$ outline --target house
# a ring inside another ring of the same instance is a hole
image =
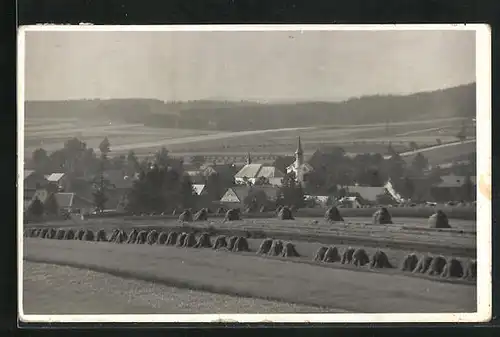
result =
[[[346,192],[347,196],[357,196],[358,200],[362,200],[364,204],[365,203],[377,203],[377,196],[384,195],[388,193],[387,189],[384,187],[362,186],[354,185],[356,186],[346,186],[344,187],[338,186],[338,189],[344,188]]]
[[[65,191],[69,186],[69,180],[68,176],[64,173],[53,173],[45,177],[49,184],[56,186],[59,191]]]
[[[246,165],[241,168],[234,176],[235,184],[247,184],[247,181],[254,185],[260,178],[268,181],[271,186],[282,186],[282,180],[285,176],[284,173],[275,167],[261,164],[255,164],[251,162],[250,154],[248,154],[247,161]]]
[[[87,214],[91,213],[94,207],[92,201],[88,200],[84,198],[80,197],[74,193],[55,193],[54,196],[58,205],[60,213],[70,213]]]
[[[267,201],[271,202],[275,202],[277,198],[279,190],[277,187],[267,186],[236,186],[227,189],[225,193],[220,200],[220,203],[224,204],[228,208],[245,208],[245,199],[253,193],[264,192],[267,198]]]
[[[41,174],[38,173],[33,170],[24,170],[23,184],[23,188],[26,192],[26,190],[30,191],[34,191],[37,189],[44,187],[48,182],[46,178]]]
[[[359,208],[363,207],[364,203],[362,199],[356,196],[351,196],[353,197],[344,197],[339,200],[339,206],[343,207],[344,208]]]
[[[200,196],[202,195],[206,195],[207,191],[206,188],[206,184],[193,184],[193,189],[196,194],[196,195]]]
[[[466,194],[465,188],[468,180],[468,176],[462,176],[451,174],[449,175],[441,176],[441,182],[434,184],[431,188],[431,194],[434,200],[443,202],[446,201],[453,201],[465,199],[470,198],[475,199],[476,183],[476,176],[469,176],[471,185],[470,187],[469,196],[464,195]]]

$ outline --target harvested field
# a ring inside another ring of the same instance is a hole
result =
[[[157,283],[121,278],[108,274],[95,272],[88,270],[40,263],[24,262],[23,271],[23,307],[25,314],[132,314],[189,314],[193,313],[206,314],[211,314],[215,312],[232,313],[283,313],[344,312],[340,310],[276,302],[252,298],[247,298],[169,287]]]
[[[24,244],[25,260],[63,264],[124,276],[133,277],[174,286],[235,295],[281,300],[285,302],[324,306],[355,312],[471,312],[476,310],[476,286],[435,281],[403,275],[366,272],[360,277],[360,272],[346,268],[325,268],[312,264],[286,263],[276,258],[262,258],[253,253],[231,253],[207,249],[184,249],[166,246],[130,245],[77,241],[60,241],[26,238]],[[455,296],[458,292],[462,296]]]

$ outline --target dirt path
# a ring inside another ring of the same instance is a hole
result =
[[[221,313],[286,313],[339,312],[334,310],[283,303],[250,298],[240,298],[231,296],[170,287],[148,282],[120,278],[108,274],[95,272],[87,270],[41,263],[24,262],[23,306],[25,314],[160,314],[179,314],[202,313],[206,314]]]

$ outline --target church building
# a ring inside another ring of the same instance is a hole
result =
[[[295,161],[289,166],[288,166],[286,170],[288,174],[292,173],[295,175],[297,182],[304,184],[307,180],[307,175],[313,171],[314,169],[310,164],[304,161],[304,153],[302,147],[300,136],[299,135],[298,140],[297,150],[295,152]]]

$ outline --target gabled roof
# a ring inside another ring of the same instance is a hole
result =
[[[309,163],[305,162],[300,165],[299,169],[305,173],[313,171],[315,169]],[[295,160],[292,164],[287,167],[287,172],[294,171],[296,170],[297,164],[297,160]]]
[[[24,180],[28,178],[30,176],[36,171],[32,170],[24,170],[24,178],[23,178]]]
[[[65,173],[53,173],[49,175],[45,178],[50,182],[57,182],[62,178],[64,177]]]
[[[201,195],[204,190],[206,185],[204,184],[193,184],[193,189],[197,195]]]
[[[202,174],[206,177],[212,174],[219,174],[220,176],[229,175],[233,176],[234,169],[232,165],[231,164],[227,164],[215,165],[211,164],[213,165],[202,165],[200,169],[202,172]]]
[[[448,176],[441,176],[441,182],[436,185],[438,187],[446,188],[459,187],[463,186],[466,180],[466,176],[450,175],[446,175]],[[476,185],[476,176],[471,176],[470,178],[472,182],[472,184]]]
[[[262,166],[262,164],[247,164],[235,174],[234,178],[245,178],[243,177],[250,178],[256,178],[258,173],[260,170]]]
[[[191,177],[201,175],[202,173],[202,171],[196,170],[187,170],[189,171],[184,171],[185,174]]]
[[[346,189],[347,189],[349,193],[357,193],[364,199],[368,201],[376,201],[378,196],[386,193],[386,188],[384,187],[361,186],[360,186],[347,186]]]
[[[275,200],[277,196],[278,188],[269,186],[255,186],[251,187],[247,186],[238,186],[234,187],[228,188],[226,192],[223,196],[220,201],[223,202],[243,202],[250,193],[254,191],[263,191],[267,196],[268,200]]]
[[[275,167],[271,166],[261,166],[261,167],[257,174],[257,179],[258,177],[273,178],[282,178],[286,175],[283,175],[285,174]]]

